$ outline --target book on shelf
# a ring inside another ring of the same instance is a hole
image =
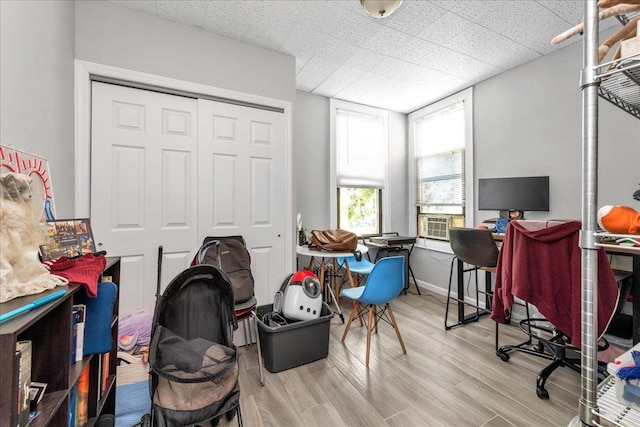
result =
[[[99,397],[102,398],[107,391],[110,371],[109,364],[110,366],[110,353],[106,353],[102,354],[101,359],[101,364],[102,368],[101,371],[100,386],[100,390]]]
[[[31,381],[29,391],[30,407],[31,411],[35,411],[43,396],[44,396],[47,385],[47,383],[35,382]]]
[[[68,417],[67,419],[68,423],[68,427],[75,427],[76,417],[78,386],[77,382],[69,391],[69,398]]]
[[[32,345],[31,341],[25,340],[23,341],[18,341],[16,345],[14,368],[16,374],[17,384],[14,396],[15,411],[13,418],[12,426],[23,427],[29,425],[29,417],[30,407],[29,394],[31,379],[31,367]]]
[[[86,364],[80,376],[78,383],[78,387],[76,399],[76,416],[75,427],[85,427],[88,421],[88,399],[89,393],[90,371],[90,364]]]
[[[74,365],[76,362],[76,352],[78,336],[78,325],[80,317],[80,314],[77,309],[73,308],[72,315],[71,348],[71,365]]]
[[[73,312],[78,311],[76,334],[75,359],[76,362],[81,361],[83,357],[83,352],[84,332],[85,328],[86,308],[86,304],[73,304]]]

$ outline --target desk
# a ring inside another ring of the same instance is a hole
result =
[[[410,264],[410,257],[414,246],[416,242],[416,237],[394,235],[369,236],[364,242],[366,246],[379,249],[378,253],[376,256],[376,261],[380,258],[380,250],[390,250],[408,247],[408,254],[406,258],[407,270],[408,268],[406,281],[404,289],[405,293],[409,286],[408,276],[410,275],[416,287],[418,295],[421,295],[421,293]]]
[[[636,344],[640,342],[640,251],[636,248],[632,248],[616,245],[600,244],[607,254],[619,256],[628,256],[632,257],[632,276],[631,295],[633,295],[633,300],[632,304],[633,310],[632,322],[633,332],[633,343]],[[458,279],[457,287],[458,295],[464,295],[464,282],[463,275],[464,267],[462,262],[458,259],[457,263]],[[459,301],[458,304],[458,321],[461,323],[467,323],[478,318],[474,314],[465,317],[464,312],[464,303]],[[491,292],[491,280],[490,273],[486,271],[486,289],[487,294]],[[496,241],[500,242],[504,239],[504,234],[495,234],[494,232],[493,236]],[[489,313],[491,309],[491,302],[487,296],[486,305],[486,309]]]
[[[322,286],[324,286],[325,270],[327,259],[331,259],[334,272],[335,273],[337,271],[337,258],[341,257],[345,258],[345,268],[350,286],[355,288],[355,283],[351,274],[347,259],[348,257],[353,256],[353,252],[344,252],[317,250],[313,250],[306,246],[297,246],[296,250],[296,254],[310,257],[310,261],[308,269],[312,270],[313,264],[316,258],[320,258],[320,271],[319,280]],[[344,324],[344,318],[338,304],[338,296],[340,288],[337,277],[335,274],[333,275],[335,293],[329,288],[336,304],[339,316]],[[367,253],[369,249],[366,245],[357,245],[357,250],[363,254]]]
[[[627,256],[632,257],[632,282],[630,294],[633,296],[632,305],[632,309],[633,313],[632,318],[632,331],[633,335],[632,339],[634,345],[640,342],[640,250],[637,248],[632,248],[618,245],[600,244],[599,246],[603,248],[607,254],[619,256]]]

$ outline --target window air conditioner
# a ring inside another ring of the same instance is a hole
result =
[[[443,215],[430,214],[428,215],[423,215],[421,219],[421,235],[428,238],[444,240],[449,240],[449,228],[453,225],[451,216]]]

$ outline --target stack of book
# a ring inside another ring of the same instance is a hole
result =
[[[29,425],[30,399],[29,401],[31,378],[31,367],[32,345],[31,341],[26,340],[17,342],[14,363],[14,370],[16,377],[17,387],[14,394],[14,400],[17,410],[13,415],[12,426],[22,427]]]

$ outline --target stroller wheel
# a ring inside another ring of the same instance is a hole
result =
[[[140,427],[151,427],[151,418],[150,414],[146,414],[141,418]]]
[[[237,411],[233,410],[231,411],[230,411],[225,414],[227,421],[229,421],[233,419],[236,414],[236,412]]]

